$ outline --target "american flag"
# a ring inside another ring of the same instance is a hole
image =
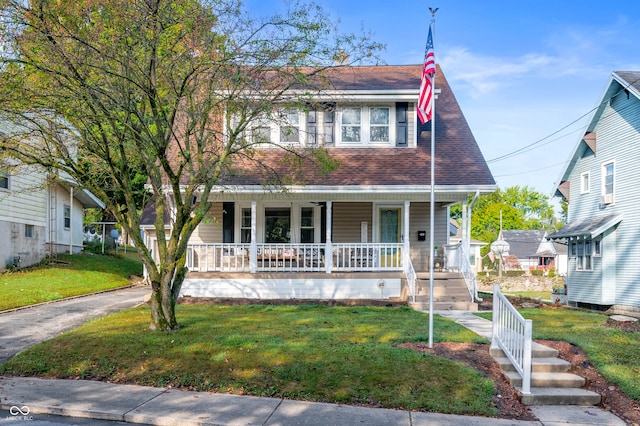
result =
[[[422,125],[431,120],[433,108],[432,101],[432,88],[433,80],[436,71],[434,50],[433,46],[432,29],[430,25],[429,29],[427,42],[425,52],[424,64],[420,88],[419,101],[418,99],[417,113]]]

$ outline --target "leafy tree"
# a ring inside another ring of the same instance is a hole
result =
[[[325,12],[315,4],[291,3],[285,15],[256,22],[243,12],[239,2],[232,0],[72,0],[0,0],[0,108],[3,121],[13,123],[0,137],[0,150],[26,164],[38,165],[53,173],[66,174],[98,196],[125,232],[133,238],[149,275],[151,286],[151,329],[168,330],[178,328],[174,306],[186,273],[186,249],[190,235],[212,207],[207,195],[242,163],[267,170],[253,144],[244,138],[244,132],[253,121],[265,117],[276,118],[280,104],[303,108],[313,95],[313,89],[290,91],[315,84],[321,91],[323,78],[337,62],[373,60],[381,46],[371,41],[368,35],[339,34]],[[144,176],[156,214],[157,263],[140,236],[140,176]],[[289,150],[291,167],[302,164],[301,158],[325,170],[335,166],[324,150]],[[171,232],[165,236],[164,216],[171,214]],[[282,177],[274,176],[270,183],[283,184]],[[304,174],[292,173],[294,180]]]
[[[493,193],[480,196],[474,206],[472,214],[471,237],[483,241],[492,242],[497,239],[500,228],[500,216],[502,213],[502,228],[506,230],[539,230],[544,229],[552,231],[559,228],[557,220],[554,216],[554,210],[549,201],[549,197],[528,187],[513,186],[503,190],[499,189]],[[451,208],[451,217],[455,219],[461,219],[461,207],[457,205]],[[487,246],[483,250],[485,254],[491,248]]]

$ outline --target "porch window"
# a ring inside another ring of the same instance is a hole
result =
[[[275,208],[267,207],[265,210],[265,243],[287,243],[291,241],[291,208]]]
[[[301,243],[313,243],[314,241],[315,230],[314,223],[315,225],[314,216],[314,208],[310,207],[301,207]]]
[[[251,243],[251,208],[241,208],[241,243]]]
[[[70,214],[71,216],[71,211],[70,206],[66,205],[65,204],[63,209],[64,211],[64,228],[66,229],[70,229],[71,225],[71,219]]]

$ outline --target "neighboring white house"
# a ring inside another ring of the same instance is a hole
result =
[[[104,204],[88,191],[78,188],[69,180],[49,179],[46,174],[31,167],[24,166],[17,168],[12,168],[10,172],[0,170],[0,242],[0,269],[13,266],[27,266],[40,262],[47,254],[66,252],[78,252],[82,250],[83,238],[83,209],[88,208],[103,208]]]
[[[640,269],[637,264],[640,257],[640,210],[638,203],[640,196],[640,92],[640,71],[620,71],[612,73],[584,135],[579,140],[561,176],[556,194],[569,202],[567,225],[548,237],[568,245],[568,271],[567,275],[568,301],[574,305],[604,309],[640,316]]]

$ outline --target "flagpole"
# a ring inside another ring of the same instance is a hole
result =
[[[435,255],[434,244],[434,237],[435,193],[434,189],[435,183],[435,71],[432,77],[431,91],[431,122],[430,169],[431,176],[430,183],[430,239],[429,248],[430,252],[429,269],[429,330],[429,348],[433,348],[433,327],[434,305],[434,259]],[[435,14],[439,8],[429,8],[432,15],[430,26],[432,32],[435,26]]]

